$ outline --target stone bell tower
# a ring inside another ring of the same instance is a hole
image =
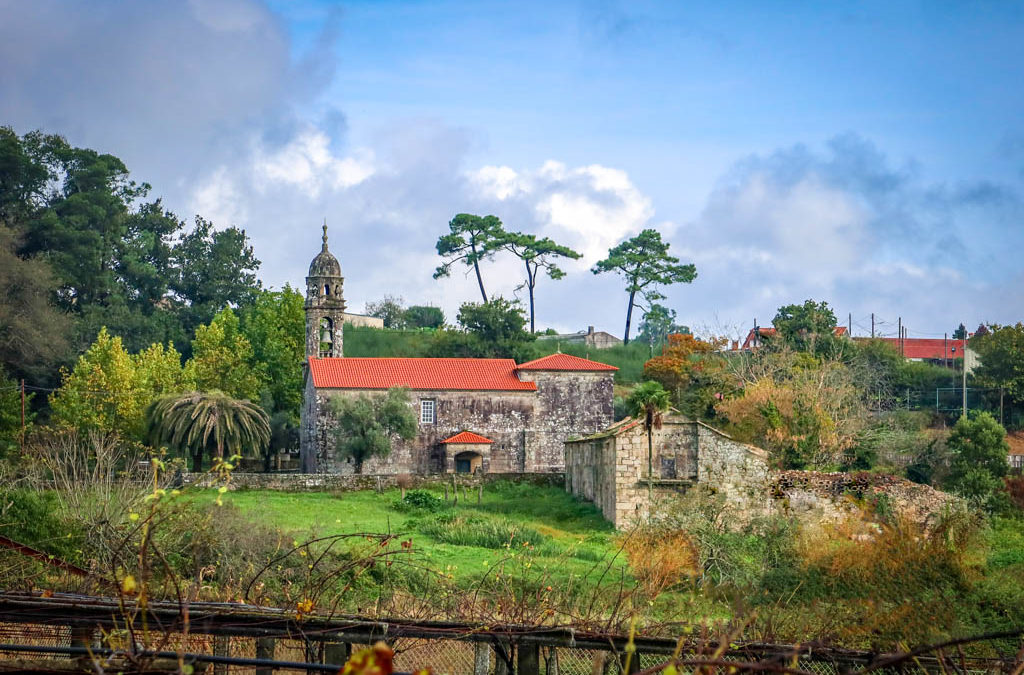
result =
[[[306,358],[343,357],[343,326],[345,305],[343,295],[343,279],[339,262],[328,250],[327,226],[325,221],[323,226],[322,251],[312,260],[306,280],[307,286],[305,303],[306,327]]]

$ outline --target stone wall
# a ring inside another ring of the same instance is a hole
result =
[[[899,477],[883,474],[798,471],[773,472],[770,488],[774,508],[780,513],[813,520],[838,522],[860,514],[864,508],[871,510],[886,510],[920,524],[926,524],[936,515],[957,501],[955,497],[926,485],[920,485]]]
[[[768,469],[766,453],[756,448],[736,442],[712,427],[672,415],[653,434],[653,500],[655,508],[665,500],[682,493],[697,483],[723,495],[728,503],[746,510],[762,508],[766,500]],[[566,489],[576,495],[593,502],[616,527],[622,528],[648,516],[652,507],[648,494],[648,437],[641,422],[626,421],[604,433],[565,443]]]
[[[529,471],[565,471],[564,442],[571,437],[592,434],[608,427],[613,420],[613,374],[608,372],[537,371],[520,371],[520,380],[536,382],[537,388],[537,411],[531,421],[524,470]]]
[[[229,490],[250,489],[260,489],[293,492],[351,491],[382,488],[386,489],[398,487],[399,476],[395,474],[362,475],[277,473],[251,473],[233,472],[227,486]],[[456,476],[458,485],[477,485],[482,481],[485,485],[502,481],[523,482],[543,486],[564,487],[563,475],[555,473],[532,474],[526,473],[493,473],[480,476]],[[452,475],[411,475],[402,479],[410,481],[408,487],[417,488],[451,485]],[[209,487],[221,485],[216,478],[207,473],[187,473],[183,475],[183,483],[188,486]]]

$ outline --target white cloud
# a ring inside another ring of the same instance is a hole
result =
[[[284,146],[273,151],[261,146],[256,149],[253,160],[253,171],[259,188],[265,189],[269,186],[282,184],[299,188],[309,197],[316,198],[325,190],[343,190],[359,184],[374,174],[373,153],[365,149],[358,150],[353,155],[341,157],[333,155],[330,146],[330,138],[324,133],[312,127],[306,127]]]

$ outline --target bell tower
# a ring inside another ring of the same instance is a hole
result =
[[[322,251],[312,260],[306,280],[307,286],[305,303],[306,327],[306,358],[343,357],[343,326],[345,305],[343,295],[343,279],[339,262],[328,250],[327,224],[326,219],[323,226]]]

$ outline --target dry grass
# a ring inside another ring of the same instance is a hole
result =
[[[685,532],[654,529],[639,529],[626,536],[622,544],[631,572],[648,598],[652,600],[664,592],[682,583],[696,578],[699,574],[699,556],[694,544]]]

